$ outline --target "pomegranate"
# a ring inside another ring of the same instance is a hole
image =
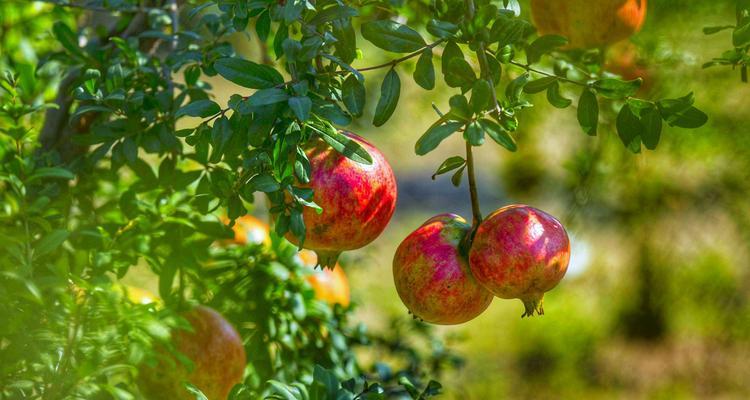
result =
[[[239,245],[246,245],[250,244],[261,245],[270,245],[271,241],[268,224],[251,215],[244,215],[244,216],[237,218],[233,227],[234,239],[229,242]],[[223,222],[228,225],[229,219],[223,218]]]
[[[191,399],[196,398],[185,389],[183,382],[190,382],[198,388],[211,400],[226,399],[232,387],[242,381],[246,362],[245,351],[240,336],[233,326],[214,310],[203,305],[195,308],[185,316],[193,328],[193,332],[181,330],[173,332],[173,342],[177,351],[183,354],[193,362],[193,368],[190,372],[187,367],[175,359],[168,361],[162,361],[154,368],[144,368],[139,375],[139,386],[148,398]]]
[[[569,41],[568,48],[592,48],[610,44],[627,38],[640,30],[645,20],[647,5],[647,0],[531,0],[531,7],[532,16],[540,34],[557,34],[567,37]]]
[[[478,316],[489,306],[492,300],[492,294],[483,288],[472,276],[467,260],[460,250],[460,244],[471,228],[462,217],[452,214],[442,214],[428,220],[401,243],[395,254],[393,264],[393,274],[396,288],[400,298],[414,316],[431,323],[448,325],[464,323]]]
[[[362,138],[350,132],[343,132],[346,136],[361,145],[371,156],[373,164],[365,165],[351,160],[333,149],[321,139],[314,139],[311,147],[306,150],[311,166],[310,182],[306,186],[314,190],[313,200],[324,210],[320,215],[313,208],[305,208],[303,215],[307,230],[303,247],[317,252],[319,264],[325,267],[333,267],[342,251],[360,248],[371,242],[382,233],[394,212],[397,194],[396,180],[390,166],[380,151]],[[293,235],[289,234],[286,238],[294,243],[298,243]]]
[[[544,293],[555,287],[564,276],[569,262],[570,246],[567,234],[561,223],[549,214],[526,205],[511,205],[495,211],[480,223],[472,242],[469,254],[469,263],[475,279],[497,297],[508,299],[515,298],[522,300],[525,306],[525,313],[521,316],[531,316],[535,313],[543,314],[542,302]]]
[[[633,43],[627,42],[620,42],[608,49],[607,54],[606,61],[604,66],[607,71],[617,74],[627,80],[631,80],[639,78],[643,78],[643,83],[639,89],[638,93],[642,94],[646,93],[653,87],[654,81],[649,65],[640,57],[638,49]]]
[[[340,304],[344,307],[348,306],[350,302],[350,288],[348,279],[342,267],[337,262],[333,269],[326,268],[320,269],[315,269],[313,273],[305,277],[314,290],[316,299],[326,302],[331,305]],[[315,253],[311,251],[303,249],[297,254],[305,265],[312,269],[317,265],[317,257]]]

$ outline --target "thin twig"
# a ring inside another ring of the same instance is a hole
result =
[[[554,74],[534,68],[529,65],[517,62],[518,61],[510,61],[510,64],[524,69],[527,71],[532,72],[549,77],[554,77],[562,81],[584,87],[588,87],[589,84],[582,82],[577,81],[564,77],[558,76]]]

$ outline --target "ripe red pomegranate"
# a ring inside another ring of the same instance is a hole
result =
[[[203,306],[195,308],[185,316],[193,328],[193,332],[182,330],[173,332],[172,340],[176,350],[188,357],[194,364],[192,371],[188,371],[187,367],[175,359],[168,361],[162,361],[154,368],[143,368],[139,375],[139,387],[148,398],[159,399],[165,398],[191,400],[196,398],[185,389],[183,382],[190,382],[200,389],[211,400],[226,399],[232,387],[242,381],[246,362],[246,357],[241,338],[232,325],[213,309]]]
[[[467,322],[482,313],[492,301],[492,294],[483,288],[473,277],[466,259],[459,249],[460,244],[471,228],[462,217],[452,214],[441,214],[428,220],[401,243],[395,254],[393,264],[393,275],[397,291],[402,301],[414,316],[431,323],[449,325]]]
[[[525,313],[521,316],[531,316],[535,313],[543,314],[542,300],[544,293],[555,287],[564,276],[569,262],[570,246],[567,234],[561,223],[549,214],[526,205],[511,205],[495,211],[482,221],[477,230],[469,251],[469,261],[472,272],[477,281],[496,296],[507,299],[516,298],[522,300],[525,306]]]
[[[394,212],[397,194],[396,180],[390,166],[380,151],[362,138],[350,132],[343,132],[346,136],[361,145],[371,156],[373,164],[365,165],[351,160],[333,149],[321,139],[314,140],[312,145],[306,152],[311,164],[310,182],[307,186],[314,190],[313,201],[324,209],[320,215],[310,208],[305,208],[303,215],[307,230],[304,247],[316,251],[320,265],[333,268],[341,252],[363,247],[379,236],[385,228]],[[296,244],[296,239],[290,233],[286,238]]]
[[[640,30],[645,20],[647,7],[647,0],[531,0],[531,7],[532,17],[540,34],[557,34],[569,38],[568,48],[592,48],[610,44],[627,38]]]

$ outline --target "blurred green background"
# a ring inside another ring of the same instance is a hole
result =
[[[665,129],[659,149],[633,156],[622,145],[614,130],[614,111],[604,115],[605,126],[595,138],[584,136],[576,122],[575,109],[557,110],[543,103],[522,115],[518,153],[511,154],[496,146],[485,146],[476,150],[482,208],[485,214],[508,203],[524,203],[544,209],[564,221],[572,238],[572,260],[567,276],[560,285],[546,296],[544,316],[521,320],[522,302],[496,299],[486,313],[467,324],[440,330],[468,361],[464,369],[443,379],[450,399],[535,398],[750,398],[750,178],[750,85],[739,82],[739,72],[724,68],[702,70],[701,65],[731,47],[731,33],[704,36],[702,27],[734,23],[734,2],[650,0],[647,21],[641,33],[632,38],[646,81],[644,98],[674,97],[695,91],[698,106],[709,114],[710,122],[699,130]],[[398,298],[391,277],[391,258],[400,241],[425,220],[436,213],[452,212],[471,217],[467,188],[454,188],[447,177],[429,178],[443,159],[463,152],[458,135],[427,156],[418,158],[412,151],[415,141],[436,117],[429,103],[444,107],[453,91],[443,87],[427,93],[405,78],[402,99],[393,119],[380,129],[370,128],[367,114],[352,128],[374,142],[390,160],[399,180],[399,204],[388,230],[372,245],[343,259],[352,283],[354,299],[361,304],[359,316],[373,326],[386,321],[388,315],[407,313]],[[369,84],[376,90],[380,76],[368,75]]]

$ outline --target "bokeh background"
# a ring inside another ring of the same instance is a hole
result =
[[[535,109],[522,114],[517,154],[489,145],[476,150],[481,207],[486,214],[508,203],[525,203],[548,211],[564,222],[572,238],[572,259],[566,279],[545,297],[545,316],[521,320],[522,302],[496,299],[486,312],[466,325],[439,328],[438,333],[467,360],[464,367],[442,377],[448,399],[550,398],[750,399],[750,85],[741,83],[739,73],[728,68],[702,69],[701,65],[731,47],[731,32],[705,36],[701,28],[734,23],[733,1],[701,1],[650,0],[646,26],[628,42],[609,50],[612,58],[622,53],[633,59],[645,81],[643,98],[677,97],[695,91],[698,106],[711,117],[708,124],[697,130],[665,129],[659,149],[634,156],[624,148],[614,130],[615,111],[604,109],[599,135],[591,139],[578,128],[574,107],[559,111],[539,100]],[[430,103],[445,108],[454,90],[443,86],[427,93],[402,74],[402,99],[394,116],[383,128],[374,129],[370,124],[382,75],[377,71],[367,75],[369,113],[350,128],[378,146],[391,162],[399,181],[399,200],[396,213],[386,232],[368,248],[345,254],[342,262],[350,279],[359,318],[376,329],[387,329],[392,316],[407,315],[392,282],[391,258],[401,240],[430,216],[447,211],[471,217],[468,189],[453,187],[448,176],[433,181],[430,176],[445,157],[462,154],[463,144],[458,134],[425,157],[417,157],[412,151],[415,141],[436,118]],[[216,85],[217,99],[224,100],[240,88]],[[390,56],[362,41],[366,54],[377,54],[385,62]],[[143,286],[153,285],[137,273],[126,278]],[[258,49],[247,42],[245,51],[256,58]],[[506,80],[521,71],[506,71]],[[262,205],[254,213],[264,216]]]

